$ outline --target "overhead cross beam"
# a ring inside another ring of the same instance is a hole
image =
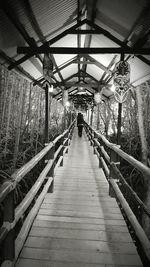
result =
[[[89,20],[86,20],[86,23],[92,27],[93,27],[93,29],[100,31],[101,31],[101,33],[112,41],[119,45],[120,46],[124,46],[124,48],[130,48],[127,44],[127,39],[124,40],[126,41],[121,42],[123,41],[121,41],[109,32],[96,24]],[[136,56],[142,61],[150,66],[150,61],[144,57],[143,58],[142,54],[137,54]]]
[[[73,47],[75,48],[69,47],[48,47],[43,45],[42,47],[38,47],[34,48],[30,47],[18,47],[17,50],[18,54],[23,54],[34,55],[47,53],[56,54],[120,54],[124,53],[124,54],[143,55],[150,55],[150,48],[138,48],[120,47],[93,47],[79,48]]]
[[[52,45],[53,44],[68,34],[73,30],[74,30],[80,26],[81,26],[86,23],[86,20],[82,20],[78,25],[78,23],[72,26],[64,31],[60,34],[53,38],[47,42],[48,45]],[[27,60],[34,55],[30,54],[27,54],[29,55],[26,55],[14,63],[9,66],[8,69],[10,70],[22,63]],[[42,48],[44,45],[43,43],[40,47]]]

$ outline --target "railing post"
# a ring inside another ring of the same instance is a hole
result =
[[[55,166],[54,165],[54,161],[52,165],[52,166],[48,173],[47,174],[47,178],[46,176],[47,180],[50,176],[51,178],[52,176],[53,180],[50,187],[48,191],[48,193],[53,193],[54,185],[54,170]],[[54,159],[55,149],[55,144],[53,144],[52,148],[50,150],[47,154],[45,158],[45,163],[47,163],[50,159],[52,160]],[[47,145],[46,143],[45,145]]]
[[[64,152],[67,153],[68,153],[68,141],[69,132],[67,132],[64,136],[64,148],[66,148],[67,147],[66,151]]]
[[[92,146],[93,133],[93,131],[94,130],[90,129],[90,145]]]
[[[99,168],[102,168],[103,167],[102,164],[101,160],[102,156],[102,151],[101,151],[103,144],[102,146],[102,141],[100,139],[100,143],[99,141],[100,145],[99,152]]]
[[[15,235],[14,228],[10,230],[6,237],[4,243],[3,252],[4,257],[4,261],[10,263],[9,267],[10,266],[13,266],[13,262],[15,258]],[[4,226],[5,224],[7,228],[7,224],[12,224],[14,220],[15,214],[14,194],[14,188],[7,196],[4,202]]]
[[[113,168],[111,164],[112,162],[116,164],[114,165],[118,165],[118,169],[120,165],[120,161],[118,161],[118,156],[115,151],[114,152],[111,148],[110,153],[110,175],[109,179],[113,179],[118,180],[118,179],[115,174],[113,170]],[[111,184],[109,182],[109,194],[111,197],[115,197],[115,194]]]
[[[62,148],[60,152],[60,157],[62,157],[62,159],[60,165],[61,166],[63,166],[63,158],[64,144],[64,136],[62,136],[60,140],[60,145],[62,145]]]
[[[90,137],[89,132],[89,128],[87,124],[85,123],[84,129],[85,129],[88,139],[89,141]]]
[[[94,130],[94,134],[93,145],[93,153],[96,154],[95,148],[97,148],[97,146],[95,140],[97,139],[97,135],[95,131]]]
[[[75,126],[75,121],[74,123],[71,127],[70,134],[71,132],[70,136],[70,140],[72,140],[74,128]]]

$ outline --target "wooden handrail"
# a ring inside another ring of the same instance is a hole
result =
[[[47,183],[45,185],[43,190],[40,194],[38,199],[40,199],[40,203],[45,195],[48,189],[53,182],[53,176],[54,172],[55,162],[57,159],[57,166],[62,162],[63,158],[63,154],[67,151],[70,137],[71,139],[73,129],[75,124],[75,119],[67,130],[66,130],[60,135],[51,142],[35,156],[21,168],[15,172],[14,172],[12,176],[12,180],[6,182],[1,186],[0,191],[0,203],[7,202],[9,207],[9,200],[11,205],[11,212],[15,216],[11,216],[10,220],[4,222],[0,230],[0,243],[8,237],[11,230],[14,230],[16,224],[19,220],[24,214],[32,202],[46,179],[47,179]],[[47,163],[43,170],[34,184],[20,204],[15,208],[13,204],[14,200],[14,190],[17,184],[22,180],[24,176],[28,173],[45,157],[49,160],[44,161]],[[35,216],[35,211],[37,212],[39,207],[39,203],[38,205],[35,204],[37,208],[33,208],[33,213],[31,209],[31,211],[26,222],[28,221],[30,226]],[[29,226],[23,226],[20,233],[23,233],[23,240],[25,240],[27,233],[29,229]],[[21,248],[23,241],[19,242],[19,246],[17,243],[17,255]],[[8,258],[14,261],[13,257],[14,253],[11,251],[11,257]],[[11,248],[13,249],[15,240],[12,240]],[[57,150],[55,152],[55,146],[59,142]],[[52,177],[46,177],[50,174],[52,174]],[[4,210],[5,214],[7,214],[7,210]],[[20,236],[19,236],[17,240],[20,240]],[[8,251],[8,247],[3,249],[7,249]],[[53,169],[53,171],[50,170]],[[65,138],[65,143],[64,141]]]
[[[129,163],[144,175],[148,177],[150,180],[150,168],[149,168],[141,162],[137,160],[133,157],[130,155],[129,155],[120,149],[119,146],[110,142],[101,134],[94,130],[93,129],[93,128],[86,123],[86,126],[96,134],[97,138],[100,138],[108,148],[112,150],[119,156],[123,159],[127,161]]]
[[[17,183],[19,183],[24,176],[35,167],[38,163],[47,153],[53,146],[55,144],[62,138],[62,136],[66,135],[66,133],[68,133],[75,122],[73,122],[69,128],[62,134],[57,137],[51,142],[35,156],[23,166],[12,174],[11,176],[12,180],[3,183],[3,184],[0,189],[0,204],[8,194],[10,192],[15,188]]]
[[[115,180],[111,179],[110,178],[110,182],[115,192],[116,196],[124,210],[135,232],[135,233],[139,240],[142,246],[148,260],[150,261],[150,242],[143,229],[140,225],[131,209],[120,190]]]
[[[146,206],[139,198],[136,193],[125,180],[118,168],[119,166],[118,156],[123,159],[129,163],[137,170],[147,179],[150,179],[150,169],[142,163],[137,160],[120,149],[119,146],[110,142],[101,134],[96,131],[90,126],[85,122],[85,129],[89,138],[90,143],[94,146],[94,152],[97,156],[99,160],[99,166],[102,167],[107,179],[109,183],[109,194],[113,197],[115,196],[118,200],[134,230],[135,234],[141,245],[145,254],[147,259],[150,261],[150,242],[143,229],[122,193],[116,181],[117,180],[123,183],[123,186],[127,186],[126,187],[134,199],[138,208],[140,207],[146,215],[150,218],[150,210]]]

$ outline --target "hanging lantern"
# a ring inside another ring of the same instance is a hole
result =
[[[62,99],[63,105],[65,108],[67,101],[68,103],[68,92],[69,91],[65,90],[63,92],[63,98]]]
[[[101,94],[102,93],[98,92],[94,94],[94,100],[96,104],[100,104],[100,103],[102,99],[101,98]]]
[[[49,83],[49,81],[45,80],[42,85],[43,88],[46,88],[47,86],[49,93],[51,93],[52,94],[54,89],[52,84]]]
[[[53,73],[53,63],[51,59],[50,58],[49,54],[44,54],[43,65],[43,74],[45,77],[46,78],[52,77]]]
[[[119,61],[115,66],[115,71],[113,80],[115,87],[114,96],[117,102],[122,103],[127,100],[128,93],[130,86],[130,66],[128,62],[123,61]]]

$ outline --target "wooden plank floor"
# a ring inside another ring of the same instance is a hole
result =
[[[64,267],[104,267],[125,266],[123,267],[143,266],[137,253],[119,208],[115,199],[108,196],[108,184],[102,170],[98,168],[98,161],[96,157],[93,153],[85,134],[80,139],[77,135],[77,129],[75,129],[72,142],[68,154],[66,154],[63,167],[59,167],[55,175],[54,193],[46,195],[45,199],[34,222],[19,259],[16,265],[18,267]]]

